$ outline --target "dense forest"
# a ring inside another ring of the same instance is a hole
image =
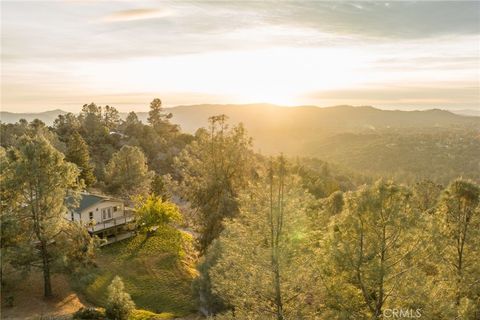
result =
[[[458,115],[445,110],[436,109],[417,111],[382,110],[371,107],[334,106],[321,108],[312,106],[285,107],[267,104],[250,104],[246,105],[206,105],[180,106],[167,108],[172,115],[171,122],[180,126],[183,132],[194,134],[198,128],[209,126],[208,119],[214,115],[225,114],[231,124],[242,123],[253,140],[253,149],[265,155],[277,155],[282,153],[290,157],[313,157],[334,163],[350,170],[365,172],[370,176],[391,178],[404,183],[413,183],[419,179],[425,179],[444,184],[457,177],[462,176],[479,179],[480,167],[480,138],[478,132],[480,125],[480,117]],[[66,116],[66,111],[54,110],[48,112],[19,114],[2,112],[1,115],[6,123],[14,123],[23,117],[32,120],[38,118],[50,126],[58,116]],[[146,124],[149,116],[147,112],[138,112],[136,117]],[[126,120],[128,113],[119,113],[120,119]]]
[[[301,144],[310,152],[260,153],[247,129],[222,113],[209,117],[207,125],[191,133],[184,133],[158,98],[151,102],[146,123],[133,111],[123,118],[114,107],[85,104],[79,114],[60,114],[50,126],[39,120],[1,123],[1,251],[2,303],[14,305],[16,297],[10,293],[25,273],[41,271],[45,298],[56,294],[50,278],[56,274],[67,274],[75,288],[86,296],[95,308],[81,309],[72,316],[77,319],[168,319],[196,313],[215,319],[382,319],[390,317],[432,319],[480,319],[480,237],[479,134],[473,123],[431,129],[385,128],[369,131],[332,132],[319,143],[316,139]],[[91,236],[84,226],[64,219],[66,209],[78,205],[79,194],[86,191],[121,198],[135,209],[137,233],[135,238],[100,248],[102,240]],[[140,268],[147,263],[155,264],[156,276],[124,271],[123,262]],[[281,146],[283,141],[276,136],[276,145]]]

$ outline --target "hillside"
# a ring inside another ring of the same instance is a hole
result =
[[[73,279],[76,289],[83,293],[88,300],[95,305],[104,306],[106,302],[106,289],[116,275],[121,277],[137,308],[161,314],[168,318],[178,316],[185,316],[195,312],[194,300],[192,295],[191,284],[196,272],[194,268],[194,260],[187,248],[191,240],[189,236],[176,230],[159,229],[156,234],[148,238],[144,235],[139,235],[133,238],[110,245],[102,248],[97,258],[98,268],[91,270],[82,279]]]
[[[30,122],[35,119],[39,119],[50,126],[56,118],[61,114],[65,114],[68,112],[58,109],[52,110],[39,113],[18,113],[3,111],[0,112],[0,121],[7,123],[13,123],[17,122],[21,119],[24,119]]]
[[[365,129],[378,129],[392,127],[402,128],[417,127],[441,127],[455,125],[461,125],[469,123],[480,123],[480,119],[457,115],[445,110],[436,109],[420,111],[383,110],[367,106],[354,107],[350,106],[338,106],[321,108],[314,106],[282,107],[267,104],[251,104],[247,105],[212,105],[180,106],[169,109],[178,123],[188,132],[206,124],[206,119],[210,116],[220,114],[226,114],[232,122],[243,122],[249,130],[256,130],[262,127],[286,129],[302,129],[306,131],[314,130],[329,131],[343,131]]]
[[[311,106],[292,107],[288,108],[271,105],[201,105],[199,106],[182,106],[169,109],[173,116],[172,120],[181,125],[182,129],[188,132],[194,132],[198,127],[207,126],[208,117],[219,114],[226,114],[233,124],[242,122],[254,140],[254,144],[257,150],[266,153],[277,153],[282,152],[293,155],[299,155],[322,156],[312,147],[322,142],[325,138],[341,133],[377,133],[385,131],[398,129],[402,132],[429,128],[480,128],[480,117],[469,117],[457,115],[448,111],[435,109],[423,111],[397,111],[382,110],[371,107],[363,107],[341,106],[322,108]],[[146,120],[147,114],[139,114],[142,120]]]
[[[382,110],[366,106],[361,107],[341,106],[322,108],[313,106],[283,107],[265,104],[250,104],[248,105],[210,105],[180,106],[167,109],[173,114],[172,122],[179,124],[184,132],[194,133],[198,128],[208,126],[208,118],[213,115],[227,114],[230,124],[244,123],[249,135],[253,137],[255,151],[270,154],[284,153],[291,156],[315,157],[337,163],[354,170],[367,172],[373,175],[386,175],[403,180],[410,180],[414,178],[431,178],[443,183],[457,176],[479,179],[480,165],[478,161],[480,157],[480,117],[458,115],[448,111],[436,109],[421,111]],[[22,117],[32,119],[37,116],[46,123],[51,123],[54,115],[64,111],[57,110],[38,114],[16,114],[8,113],[4,120],[14,121]],[[148,112],[138,112],[138,118],[145,123],[148,116]],[[121,117],[127,117],[124,112]]]
[[[386,129],[450,128],[459,127],[480,128],[480,117],[464,116],[455,114],[448,111],[436,109],[421,111],[382,110],[367,106],[360,107],[346,106],[338,106],[322,108],[312,106],[282,107],[274,105],[264,104],[232,105],[207,105],[179,106],[167,109],[173,114],[172,122],[180,125],[183,131],[191,133],[195,132],[198,128],[207,126],[209,117],[214,115],[225,114],[229,117],[230,123],[234,124],[242,122],[254,139],[256,148],[267,153],[285,152],[291,154],[302,154],[306,152],[305,148],[320,139],[335,134],[349,132],[375,132]],[[0,112],[0,120],[7,123],[15,122],[22,118],[29,120],[37,118],[50,125],[57,115],[65,112],[60,109],[36,114],[32,113],[20,113]],[[147,122],[148,112],[137,112],[140,121]],[[121,113],[122,118],[126,118],[126,113]],[[282,144],[277,143],[282,140]]]

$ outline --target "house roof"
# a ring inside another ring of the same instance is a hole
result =
[[[77,212],[81,212],[90,207],[100,202],[109,200],[112,201],[119,201],[120,203],[120,200],[110,198],[105,196],[82,193],[79,200],[79,204],[76,208],[72,208]]]
[[[79,202],[79,206],[75,209],[76,211],[81,212],[91,206],[102,201],[108,199],[106,198],[101,196],[89,194],[82,194]]]

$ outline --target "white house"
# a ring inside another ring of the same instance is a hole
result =
[[[66,219],[72,221],[77,221],[86,226],[89,232],[107,240],[109,243],[124,239],[133,235],[134,228],[132,224],[134,217],[132,210],[126,208],[124,202],[121,200],[105,196],[82,193],[78,206],[67,212]]]

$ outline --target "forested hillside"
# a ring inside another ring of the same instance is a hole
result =
[[[45,299],[54,299],[56,290],[51,277],[57,274],[68,274],[73,288],[88,300],[93,308],[80,310],[72,316],[76,319],[168,319],[189,316],[223,319],[322,319],[383,319],[393,310],[430,320],[466,319],[476,320],[480,314],[480,188],[478,182],[478,131],[475,118],[464,118],[436,111],[417,122],[403,119],[403,114],[381,120],[376,117],[384,112],[363,107],[354,111],[374,115],[376,130],[363,127],[367,120],[354,119],[338,132],[339,123],[324,124],[332,135],[305,139],[301,146],[311,151],[300,156],[296,152],[273,155],[261,152],[246,127],[222,113],[208,117],[207,124],[190,135],[173,122],[176,116],[163,108],[161,99],[153,99],[145,123],[132,111],[123,119],[114,107],[85,104],[80,114],[60,114],[50,127],[38,119],[1,125],[1,206],[2,304],[11,307],[16,304],[15,287],[33,272],[42,275]],[[67,221],[64,214],[78,205],[79,196],[86,192],[119,198],[134,212],[133,237],[110,245],[90,232],[96,221]],[[269,138],[278,150],[311,131],[308,127],[298,131],[290,109]],[[340,107],[326,112],[349,113],[352,108]],[[428,117],[432,127],[422,127]]]
[[[208,126],[208,117],[224,113],[232,124],[242,123],[252,138],[254,150],[269,155],[283,153],[289,156],[313,157],[337,163],[353,170],[367,171],[370,175],[394,177],[403,181],[412,181],[416,178],[432,179],[438,182],[445,183],[457,176],[479,179],[480,165],[479,159],[480,141],[480,117],[468,117],[437,109],[422,111],[391,111],[365,107],[340,106],[324,108],[309,106],[285,108],[273,105],[254,104],[250,105],[210,105],[182,106],[165,109],[172,115],[171,122],[179,125],[182,131],[192,134],[199,128]],[[5,122],[15,121],[22,117],[33,119],[35,114],[2,114]],[[53,122],[52,113],[64,114],[60,110],[36,115],[48,124]],[[148,112],[138,112],[136,117],[145,124],[148,120]],[[120,119],[126,119],[127,114],[118,113]]]

